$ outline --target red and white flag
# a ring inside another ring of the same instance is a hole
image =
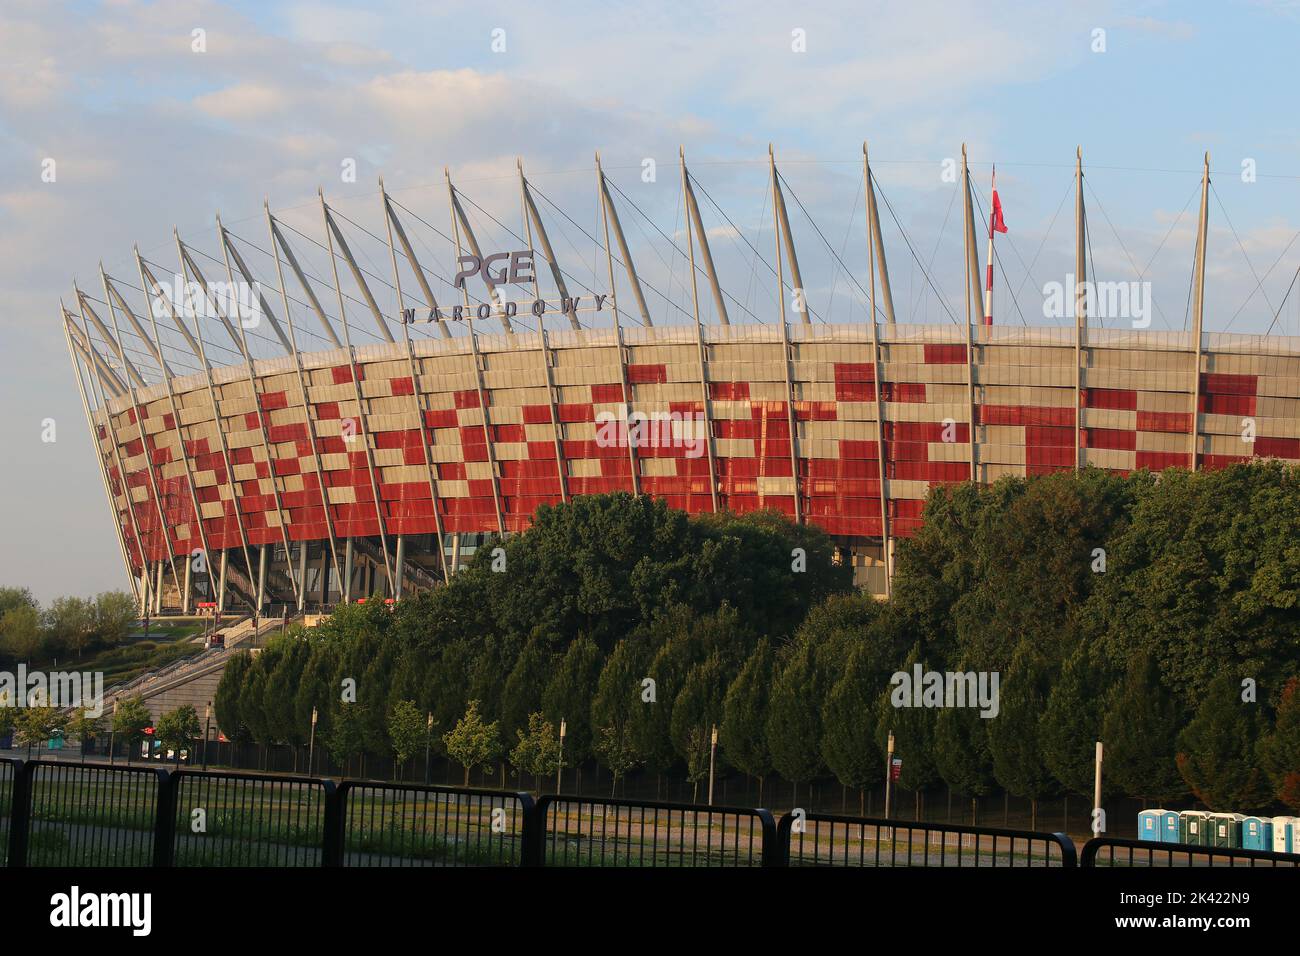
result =
[[[1001,202],[996,188],[994,188],[992,194],[992,210],[991,227],[993,231],[1000,233],[1005,233],[1008,231],[1005,222]]]

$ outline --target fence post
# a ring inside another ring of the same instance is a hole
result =
[[[177,792],[183,770],[172,773],[160,768],[155,771],[157,778],[156,814],[154,840],[153,867],[158,868],[168,868],[173,866],[176,829]]]
[[[31,794],[31,777],[35,770],[36,762],[17,760],[14,765],[11,797],[9,842],[8,851],[8,868],[26,867],[29,841]]]
[[[545,835],[547,811],[554,798],[548,795],[540,797],[534,804],[531,800],[523,803],[523,834],[521,850],[521,867],[540,867],[544,866],[545,848]]]
[[[1071,838],[1065,832],[1055,832],[1053,835],[1060,844],[1063,868],[1077,868],[1079,864],[1078,856],[1076,847]]]
[[[331,779],[321,780],[324,793],[324,836],[322,850],[321,867],[336,868],[343,866],[346,804],[350,787],[350,781],[343,781],[339,786]]]
[[[769,868],[775,867],[786,868],[790,866],[790,844],[792,833],[793,814],[787,811],[773,828],[770,841],[766,820],[764,824],[763,853],[763,868]]]

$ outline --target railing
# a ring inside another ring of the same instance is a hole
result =
[[[1066,834],[1019,830],[895,821],[886,819],[851,817],[793,811],[780,819],[778,843],[786,854],[783,865],[796,866],[915,867],[1076,867],[1076,847]]]
[[[537,865],[556,866],[691,867],[698,866],[752,867],[772,864],[778,858],[775,821],[768,810],[553,795],[540,798],[536,809],[543,838]]]
[[[1300,867],[1300,855],[1242,848],[1214,847],[1099,837],[1089,841],[1084,845],[1081,856],[1081,865],[1088,868],[1135,867],[1274,867],[1293,868]]]
[[[505,791],[353,781],[344,781],[339,787],[338,842],[342,865],[350,867],[377,866],[520,866],[524,864],[526,831],[536,809],[531,795]]]
[[[167,860],[160,865],[191,866],[319,867],[325,864],[327,853],[326,828],[329,809],[337,795],[334,781],[298,776],[185,770],[171,771],[163,788],[172,823]]]
[[[9,867],[202,866],[315,867],[437,866],[776,867],[801,866],[978,867],[1146,867],[1193,866],[1300,867],[1300,855],[1104,838],[1089,840],[1080,857],[1065,834],[792,812],[776,821],[768,810],[557,795],[540,798],[508,791],[282,775],[2,759],[0,767],[0,861]]]

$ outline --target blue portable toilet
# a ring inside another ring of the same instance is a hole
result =
[[[1202,811],[1189,810],[1180,812],[1180,842],[1187,845],[1204,846],[1210,846],[1210,828],[1208,814]]]
[[[1138,815],[1138,839],[1143,841],[1162,842],[1163,834],[1163,822],[1165,811],[1161,809],[1149,809],[1141,811]]]
[[[1209,815],[1210,839],[1210,846],[1218,848],[1241,848],[1241,840],[1243,815],[1236,813],[1213,813]]]
[[[1273,843],[1273,824],[1271,818],[1264,818],[1248,815],[1241,820],[1241,847],[1245,849],[1260,850],[1271,850]]]
[[[1181,842],[1180,814],[1176,811],[1166,810],[1161,812],[1161,838],[1162,842],[1177,844]]]
[[[1272,819],[1272,827],[1273,843],[1271,848],[1274,852],[1287,853],[1296,853],[1300,848],[1296,842],[1296,818],[1288,816],[1277,816]]]

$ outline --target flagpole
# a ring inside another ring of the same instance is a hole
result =
[[[984,325],[991,327],[992,323],[993,256],[994,250],[995,218],[996,214],[992,206],[992,197],[989,218],[988,241],[988,254],[986,274],[985,306]],[[996,168],[994,164],[991,180],[991,188],[995,193],[996,187]]]

